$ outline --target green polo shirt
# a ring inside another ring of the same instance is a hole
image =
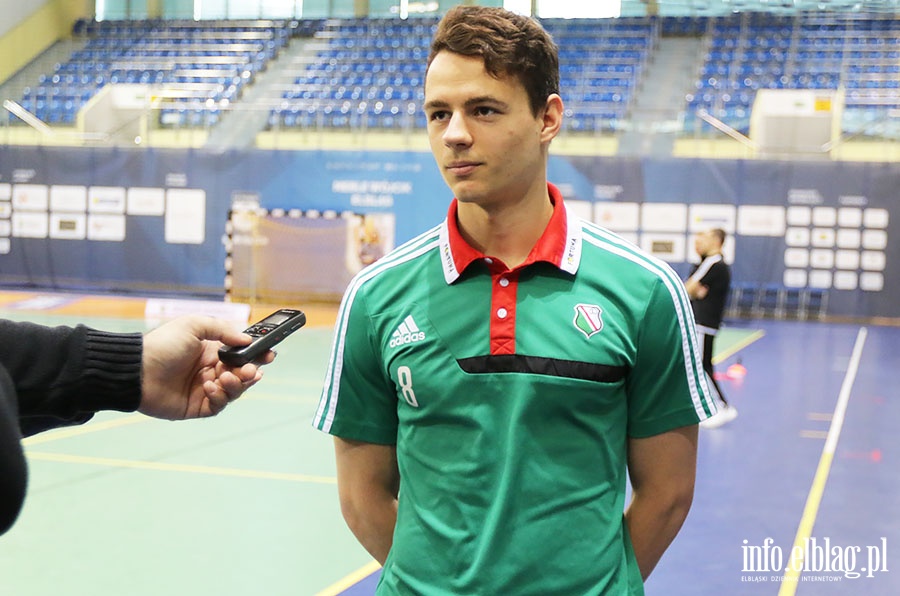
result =
[[[700,421],[715,411],[706,386],[689,300],[677,275],[666,265],[604,229],[569,214],[557,189],[550,185],[555,213],[526,262],[512,270],[475,250],[462,239],[456,224],[456,202],[452,202],[447,220],[364,269],[349,285],[340,307],[332,353],[314,426],[323,431],[349,440],[396,445],[401,480],[397,526],[377,594],[466,595],[641,594],[644,590],[624,521],[627,438],[651,436]]]

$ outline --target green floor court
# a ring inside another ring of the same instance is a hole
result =
[[[342,523],[337,501],[331,440],[309,426],[324,374],[331,328],[306,328],[281,344],[277,361],[266,369],[264,380],[217,418],[176,423],[164,422],[136,414],[104,413],[84,426],[48,432],[26,440],[30,469],[29,495],[17,525],[0,542],[0,594],[15,596],[147,595],[302,595],[335,592],[328,587],[372,562]],[[106,330],[143,330],[143,321],[92,318],[79,320]],[[74,318],[3,312],[2,316],[50,324],[74,324]]]
[[[136,414],[103,413],[84,426],[52,431],[25,440],[30,466],[29,492],[24,511],[15,527],[0,540],[0,594],[13,596],[180,595],[200,596],[297,595],[337,594],[377,568],[345,527],[338,506],[331,440],[310,426],[324,374],[332,333],[331,327],[307,327],[280,344],[276,362],[265,369],[265,379],[219,417],[171,424]],[[0,316],[52,325],[83,323],[110,331],[144,330],[143,320],[51,315],[3,310]],[[727,351],[744,346],[757,330],[736,328],[723,333],[717,349]]]

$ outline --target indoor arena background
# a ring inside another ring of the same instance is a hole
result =
[[[283,343],[263,382],[217,419],[173,425],[134,414],[104,413],[85,426],[48,432],[26,440],[31,485],[22,519],[0,542],[0,593],[25,596],[101,594],[372,594],[379,569],[347,530],[339,512],[331,441],[309,426],[322,384],[338,296],[351,276],[378,256],[441,221],[451,197],[428,150],[420,106],[427,43],[439,15],[456,2],[345,1],[249,2],[0,0],[0,317],[54,325],[83,323],[114,331],[145,330],[176,313],[208,312],[243,325],[281,305],[303,308],[311,323]],[[900,28],[896,2],[723,2],[622,2],[618,18],[542,19],[560,45],[566,127],[552,145],[549,174],[573,209],[669,262],[683,276],[690,270],[693,233],[714,226],[726,229],[734,282],[717,361],[721,381],[742,415],[726,427],[702,431],[695,503],[684,528],[646,585],[648,594],[895,594],[900,592],[896,460],[899,393],[892,380],[900,363],[900,233]],[[806,549],[807,568],[794,574],[784,563],[794,548]]]

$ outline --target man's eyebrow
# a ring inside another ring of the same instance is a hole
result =
[[[494,96],[486,95],[471,98],[467,100],[464,105],[467,107],[484,104],[491,104],[503,107],[507,107],[507,104]],[[450,106],[448,102],[440,100],[432,100],[426,102],[423,106],[424,110],[446,108]]]
[[[437,108],[445,108],[448,106],[447,102],[436,100],[426,101],[422,108],[426,110]]]

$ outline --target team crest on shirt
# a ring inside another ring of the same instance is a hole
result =
[[[588,338],[602,330],[603,326],[602,315],[602,310],[598,305],[582,304],[577,304],[574,308],[575,312],[575,316],[572,323]]]

